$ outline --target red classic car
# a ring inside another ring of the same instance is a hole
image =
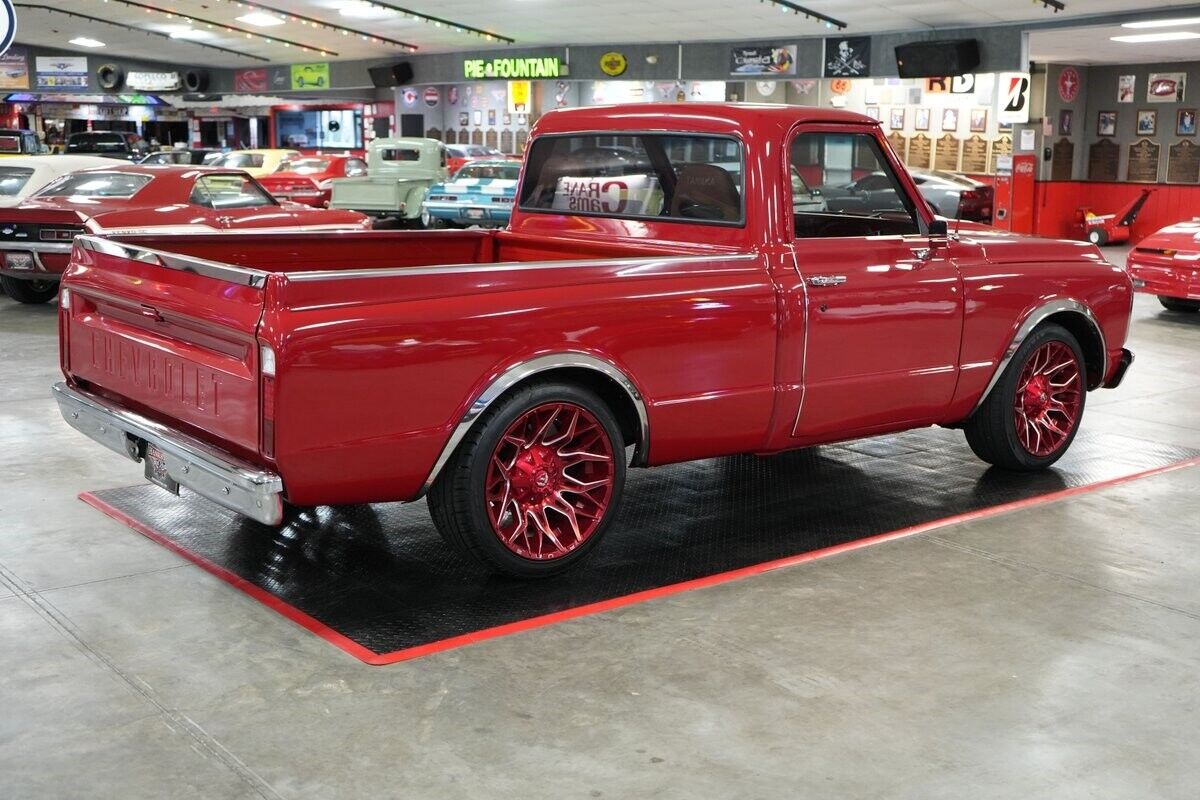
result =
[[[362,158],[351,156],[304,156],[304,157],[283,162],[277,171],[258,179],[260,184],[278,199],[291,201],[317,208],[328,208],[332,192],[332,181],[337,178],[350,177],[361,177],[367,175],[367,164]]]
[[[1129,278],[1088,243],[1041,240],[966,224],[955,236],[929,210],[872,118],[831,109],[689,103],[553,111],[537,121],[509,229],[246,235],[233,248],[214,235],[79,237],[60,301],[63,382],[54,389],[67,423],[134,461],[144,461],[148,478],[174,491],[182,486],[266,524],[280,523],[286,503],[305,505],[427,499],[434,519],[447,541],[504,574],[534,577],[569,568],[595,548],[618,509],[627,469],[739,453],[767,453],[932,425],[959,427],[983,460],[1013,471],[1045,468],[1065,453],[1078,429],[1088,390],[1118,385],[1133,357],[1124,347],[1133,296]],[[848,183],[850,164],[886,174],[893,189],[794,204],[790,174],[801,170],[815,190]]]
[[[318,210],[294,203],[280,203],[243,171],[184,166],[130,165],[80,171],[62,177],[19,206],[0,211],[0,283],[10,297],[24,303],[43,303],[55,295],[60,274],[66,268],[74,237],[82,233],[157,231],[171,233],[284,229],[329,231],[369,228],[372,222],[364,215],[351,211]]]
[[[1137,290],[1158,296],[1160,302],[1168,311],[1195,312],[1200,310],[1200,218],[1168,226],[1141,240],[1130,253],[1127,260],[1127,270]]]

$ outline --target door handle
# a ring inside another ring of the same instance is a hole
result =
[[[810,286],[817,287],[829,287],[841,285],[847,282],[847,277],[843,275],[814,275],[808,277],[807,281]]]
[[[140,314],[149,318],[156,322],[162,322],[163,318],[158,310],[151,306],[143,304],[140,307]]]

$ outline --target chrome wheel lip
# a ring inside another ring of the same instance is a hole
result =
[[[1050,457],[1059,451],[1070,438],[1078,424],[1083,401],[1083,371],[1079,358],[1071,347],[1059,340],[1051,340],[1034,349],[1027,358],[1019,374],[1013,401],[1013,419],[1018,442],[1025,452],[1037,458]]]

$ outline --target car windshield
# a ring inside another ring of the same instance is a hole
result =
[[[287,160],[281,163],[276,172],[291,172],[305,174],[321,173],[327,170],[331,162],[329,159],[311,158],[300,158],[302,159]]]
[[[130,148],[126,140],[122,135],[114,133],[81,133],[71,135],[67,143],[67,152],[128,152]]]
[[[233,152],[223,154],[209,163],[206,159],[206,164],[213,166],[225,168],[262,168],[264,161],[264,155],[257,153]]]
[[[964,176],[954,173],[938,170],[933,170],[927,174],[946,181],[969,187],[975,186],[976,182]]]
[[[33,173],[33,168],[0,167],[0,196],[12,197],[19,193],[26,184]]]
[[[147,175],[124,173],[94,173],[84,172],[69,175],[52,184],[41,192],[38,196],[68,196],[130,198],[152,179]]]
[[[469,163],[461,168],[454,176],[454,180],[471,179],[491,179],[516,180],[519,176],[520,164],[513,162],[504,164],[484,163]]]

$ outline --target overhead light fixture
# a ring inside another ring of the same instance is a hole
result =
[[[1152,20],[1124,23],[1120,27],[1135,29],[1142,29],[1179,26],[1200,23],[1200,17],[1189,17],[1185,18]]]
[[[255,11],[236,18],[237,21],[258,27],[270,27],[284,24],[284,19],[264,12]]]
[[[363,18],[368,19],[390,15],[390,10],[380,8],[370,3],[359,0],[350,0],[350,2],[343,3],[339,8],[339,15],[350,18]]]
[[[1172,32],[1167,32],[1148,34],[1142,34],[1110,37],[1112,41],[1127,43],[1146,43],[1200,39],[1200,33],[1185,31],[1174,31]]]
[[[105,43],[89,37],[80,36],[69,40],[69,43],[80,47],[95,48],[106,47]]]
[[[200,30],[187,25],[173,25],[164,27],[164,31],[173,39],[199,39],[211,36],[207,31]]]

